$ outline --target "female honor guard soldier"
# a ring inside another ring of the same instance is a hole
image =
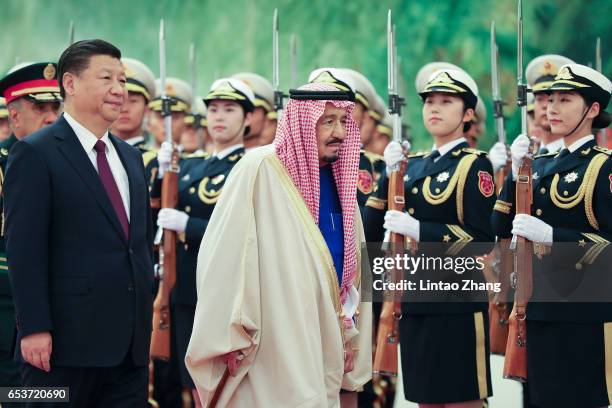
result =
[[[555,155],[549,157],[533,177],[533,192],[532,215],[522,214],[516,215],[512,223],[512,234],[524,237],[537,244],[565,243],[550,248],[550,253],[534,261],[532,299],[527,308],[527,369],[531,404],[540,407],[571,407],[590,408],[606,406],[612,404],[612,370],[610,350],[612,346],[612,310],[610,303],[584,302],[555,302],[543,297],[548,288],[554,288],[556,293],[571,294],[583,280],[599,276],[609,265],[602,266],[605,258],[593,251],[608,245],[612,237],[612,162],[609,150],[597,146],[592,129],[607,128],[610,123],[610,114],[604,111],[610,100],[612,84],[605,76],[590,68],[577,64],[567,64],[560,69],[549,89],[549,101],[547,113],[553,135],[563,135],[565,148]],[[521,144],[514,142],[512,150],[513,160],[522,158],[527,152],[526,141]],[[510,234],[503,218],[494,216],[495,228],[501,233]],[[577,250],[578,259],[563,257],[567,253],[574,254]],[[554,269],[546,266],[555,264]],[[548,302],[535,302],[540,299]]]
[[[382,175],[379,189],[368,200],[366,211],[366,234],[382,240],[383,228],[421,242],[441,242],[459,248],[470,242],[493,242],[493,237],[490,226],[490,216],[495,199],[491,164],[483,152],[469,148],[464,133],[472,119],[477,100],[477,86],[466,72],[450,69],[443,69],[433,73],[420,94],[424,102],[423,119],[426,128],[434,140],[435,148],[431,153],[410,155],[405,179],[405,198],[407,213],[387,210],[388,176]],[[482,400],[492,395],[490,378],[487,305],[483,303],[421,304],[412,302],[402,305],[403,316],[400,322],[401,356],[405,398],[424,407],[482,407]],[[398,143],[392,141],[385,150],[385,160],[389,168],[404,158],[404,153]]]
[[[212,84],[209,94],[203,99],[207,106],[207,127],[212,139],[215,150],[211,156],[197,155],[186,156],[180,160],[177,209],[164,208],[160,210],[157,222],[158,227],[177,231],[179,240],[177,250],[177,277],[173,295],[176,349],[181,371],[181,380],[183,385],[195,391],[194,384],[185,367],[184,359],[192,329],[197,298],[196,289],[196,274],[197,258],[201,241],[224,184],[232,168],[244,154],[243,136],[248,130],[251,114],[254,108],[254,95],[246,84],[236,79],[219,79]],[[159,197],[161,192],[161,179],[171,164],[172,145],[164,141],[158,155],[159,167],[159,176],[152,190],[152,198]],[[198,401],[197,393],[193,392],[194,400]]]

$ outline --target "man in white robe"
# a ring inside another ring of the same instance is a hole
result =
[[[356,391],[371,378],[371,303],[359,302],[360,248],[364,238],[356,197],[359,156],[359,131],[351,116],[353,95],[322,84],[308,84],[293,92],[283,113],[274,144],[253,150],[238,163],[230,174],[204,236],[198,258],[197,285],[198,299],[193,330],[186,358],[186,365],[194,380],[204,406],[210,406],[213,399],[219,407],[339,407],[339,390]],[[341,207],[341,217],[335,222],[341,224],[340,251],[332,250],[326,233],[319,218],[330,215],[318,211],[327,206],[320,202],[320,169],[326,166],[337,192],[336,201]]]

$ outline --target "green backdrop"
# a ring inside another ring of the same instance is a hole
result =
[[[472,74],[479,86],[489,112],[491,108],[489,40],[490,21],[496,20],[501,62],[502,92],[506,104],[507,132],[513,138],[519,128],[519,119],[515,108],[516,56],[516,0],[383,0],[356,0],[348,1],[326,0],[295,1],[287,0],[160,0],[71,0],[55,1],[29,0],[0,0],[0,70],[4,72],[17,61],[56,60],[67,45],[69,22],[75,20],[77,40],[98,37],[118,45],[124,55],[142,60],[158,73],[158,27],[160,18],[166,18],[168,49],[168,74],[189,79],[188,51],[190,42],[196,43],[198,65],[198,93],[203,94],[215,78],[241,71],[254,71],[271,79],[272,65],[271,35],[273,9],[277,6],[280,15],[281,85],[285,91],[292,85],[289,46],[291,34],[297,39],[297,83],[304,82],[312,69],[322,66],[343,66],[355,68],[369,77],[386,101],[386,17],[388,8],[393,9],[397,28],[398,51],[401,58],[402,87],[407,101],[404,121],[411,124],[411,133],[417,148],[428,148],[431,143],[425,134],[421,119],[421,105],[414,89],[414,77],[421,66],[434,60],[446,60],[462,67]],[[601,37],[604,73],[612,78],[612,0],[524,0],[525,66],[530,58],[545,53],[560,53],[584,64],[594,63],[596,36]],[[489,114],[486,137],[481,142],[481,148],[488,148],[495,139],[493,122]]]

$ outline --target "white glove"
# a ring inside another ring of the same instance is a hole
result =
[[[392,168],[399,162],[405,158],[404,151],[410,150],[410,143],[406,141],[401,145],[398,142],[392,141],[386,147],[383,154],[386,166],[386,173],[388,178]]]
[[[165,172],[169,169],[171,162],[173,150],[173,143],[166,141],[162,143],[157,155],[158,167],[158,178],[162,178]]]
[[[189,217],[185,212],[180,211],[170,208],[164,208],[159,211],[157,222],[157,225],[162,228],[172,230],[180,233],[185,231],[186,227]]]
[[[392,232],[407,236],[417,241],[419,240],[420,222],[416,219],[407,213],[394,210],[390,210],[386,212],[384,219],[384,228]]]
[[[513,179],[516,180],[521,162],[523,158],[527,154],[529,150],[530,140],[526,135],[520,134],[514,141],[511,146],[512,166],[512,171]]]
[[[489,151],[489,158],[492,164],[494,173],[496,172],[506,164],[508,158],[507,149],[505,144],[497,141]]]
[[[517,214],[514,219],[513,222],[512,234],[521,236],[535,243],[552,244],[553,240],[553,227],[541,220],[533,216],[526,214]]]

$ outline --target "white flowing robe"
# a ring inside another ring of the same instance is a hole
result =
[[[220,357],[229,352],[240,350],[245,357],[236,377],[229,377],[218,402],[218,407],[338,407],[340,389],[357,390],[371,378],[371,352],[372,328],[371,303],[360,303],[355,327],[342,331],[338,280],[328,248],[299,193],[270,145],[249,152],[232,170],[206,230],[198,256],[197,285],[198,300],[193,329],[185,361],[204,405],[208,404],[227,367]],[[343,336],[355,351],[355,370],[343,374],[344,358]],[[360,216],[356,210],[358,249],[364,240]],[[354,285],[359,284],[359,273]]]

